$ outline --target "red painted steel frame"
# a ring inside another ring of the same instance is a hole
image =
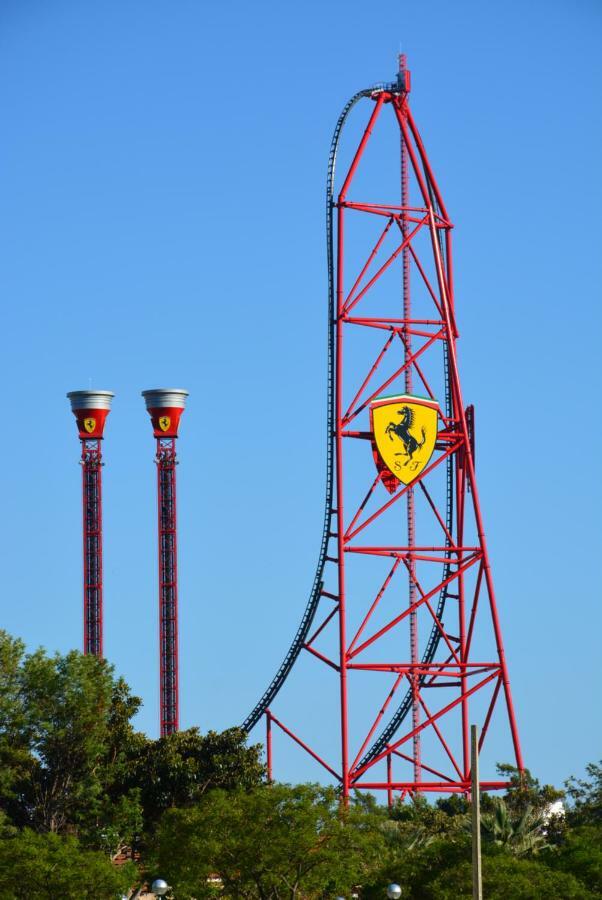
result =
[[[321,594],[331,606],[322,614],[304,648],[339,674],[340,766],[331,765],[269,710],[267,714],[269,774],[273,758],[272,733],[274,724],[339,781],[344,799],[355,788],[384,789],[392,803],[394,790],[403,797],[420,792],[470,792],[469,723],[474,695],[482,696],[482,746],[496,705],[504,705],[518,770],[523,764],[474,472],[472,414],[466,415],[457,364],[451,237],[451,223],[408,104],[406,89],[375,89],[371,114],[336,200],[335,419],[334,447],[336,486],[332,540],[336,547],[325,559],[336,568],[336,587]],[[381,478],[370,468],[365,499],[359,504],[350,499],[358,477],[349,485],[346,476],[348,442],[370,440],[371,434],[356,423],[375,397],[400,389],[417,390],[440,402],[439,427],[434,457],[410,486],[400,485],[392,495],[382,493]],[[348,198],[368,144],[386,110],[398,127],[401,144],[401,202],[373,204]],[[350,747],[349,673],[389,673],[393,680],[370,720],[372,724],[356,746]],[[358,604],[365,602],[365,614],[360,613],[360,626],[351,634],[347,589],[349,559],[380,560],[389,557],[392,568],[374,598],[351,594],[356,616]],[[397,258],[402,265],[402,298],[398,318],[361,311],[364,299]],[[354,273],[351,290],[346,284],[346,225],[350,216],[382,221],[383,232],[365,259],[357,259],[357,242],[353,243]],[[350,329],[368,329],[386,341],[378,356],[362,370],[351,371],[345,355]],[[381,749],[370,755],[368,749],[405,689],[411,690],[411,725],[402,724]],[[371,621],[391,581],[400,586],[405,572],[407,602],[398,601],[395,614],[369,634]],[[420,496],[442,537],[436,545],[420,544],[413,506]],[[418,651],[417,613],[422,613],[435,631],[439,649],[437,659],[421,660]],[[441,508],[429,486],[450,465],[453,517]],[[444,360],[444,396],[436,397],[423,364],[436,349]],[[407,512],[407,542],[399,545],[400,521],[384,543],[385,513],[401,501]],[[410,268],[433,312],[414,319],[410,295]],[[334,621],[338,626],[338,654],[335,660],[313,645]],[[396,658],[383,662],[384,640],[403,624],[409,631],[408,643],[397,642]],[[484,628],[492,637],[492,655],[485,659],[472,653],[473,639]],[[435,586],[423,586],[418,570],[427,564],[443,573]],[[387,238],[397,234],[398,246],[379,266],[375,261]],[[349,406],[344,397],[344,376],[361,384]],[[398,348],[402,363],[385,376],[384,361],[392,358],[390,348]],[[422,740],[428,733],[439,754],[439,761],[427,758]],[[443,591],[448,603],[444,617],[436,615],[436,599]],[[412,778],[395,777],[394,767],[410,764]],[[508,782],[488,779],[481,783],[484,789],[502,789]],[[381,528],[378,540],[363,537],[377,523]],[[410,178],[419,199],[410,205],[408,185]],[[373,767],[383,762],[384,775],[376,777]],[[419,236],[425,235],[427,251],[418,249]],[[453,740],[445,732],[452,722]]]
[[[160,732],[162,737],[178,731],[179,727],[178,636],[177,555],[176,474],[176,438],[157,438],[158,534],[160,647]]]
[[[101,475],[102,467],[101,438],[87,439],[82,439],[82,494],[83,516],[83,568],[84,590],[84,634],[83,638],[84,654],[103,656],[103,557],[102,534],[102,482]]]

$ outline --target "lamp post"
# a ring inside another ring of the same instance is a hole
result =
[[[386,890],[388,900],[399,900],[402,895],[402,890],[400,886],[396,883],[392,883],[387,886],[387,892]]]
[[[168,893],[169,887],[167,883],[164,879],[158,878],[153,881],[151,887],[151,891],[155,896],[162,897]]]
[[[479,730],[477,725],[471,725],[471,815],[472,837],[472,865],[473,887],[472,896],[474,900],[483,900],[482,879],[481,840],[480,821],[480,795],[479,772]]]

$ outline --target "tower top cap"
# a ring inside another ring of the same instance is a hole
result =
[[[110,410],[113,397],[115,396],[113,392],[104,390],[81,390],[68,392],[66,396],[70,400],[72,411],[75,412],[79,410],[91,409],[100,410]]]
[[[142,391],[142,395],[145,400],[147,410],[162,408],[175,408],[184,409],[186,400],[189,395],[188,391],[183,389],[169,388],[159,388]]]

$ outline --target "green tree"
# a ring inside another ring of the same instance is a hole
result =
[[[136,868],[130,863],[120,867],[113,866],[106,856],[100,853],[82,849],[75,838],[51,833],[38,834],[29,829],[18,830],[14,827],[11,832],[5,828],[0,835],[0,896],[5,900],[53,900],[58,897],[68,900],[79,900],[84,897],[93,900],[112,900],[127,891],[137,878]]]
[[[541,900],[546,897],[558,900],[591,900],[593,895],[573,875],[552,870],[538,861],[516,858],[503,853],[499,853],[492,856],[485,856],[483,860],[483,894],[490,900]],[[469,860],[439,872],[424,894],[410,893],[409,897],[423,897],[432,900],[459,900],[472,898],[472,868]]]
[[[586,886],[592,892],[591,896],[602,896],[602,834],[600,828],[588,825],[568,829],[561,844],[556,848],[554,853],[547,855],[546,862],[551,868],[571,874]]]
[[[503,798],[494,798],[492,811],[481,813],[481,831],[484,841],[488,841],[508,851],[516,856],[534,855],[549,847],[546,832],[546,818],[542,811],[538,812],[529,804],[519,812],[509,809]],[[466,829],[470,828],[469,822]]]
[[[415,850],[425,847],[442,838],[446,838],[452,842],[465,837],[466,812],[467,806],[466,802],[455,803],[437,802],[434,806],[423,796],[417,795],[409,804],[398,803],[389,811],[389,819],[383,823],[382,829],[388,843],[392,850]]]
[[[139,789],[146,825],[151,824],[159,820],[164,811],[173,807],[185,808],[198,802],[208,790],[219,788],[227,790],[255,788],[265,779],[265,767],[261,761],[261,745],[246,746],[246,733],[241,728],[232,728],[220,733],[211,731],[202,736],[196,727],[163,737],[156,741],[145,740],[134,751],[123,784],[131,789]]]
[[[464,832],[459,833],[452,841],[448,836],[438,836],[410,847],[388,845],[388,854],[383,856],[377,869],[368,875],[362,891],[362,900],[382,900],[385,894],[386,885],[391,882],[399,883],[402,887],[404,900],[422,900],[431,896],[430,889],[433,882],[441,872],[445,872],[470,859],[470,840]]]
[[[353,887],[361,883],[381,859],[385,842],[372,814],[360,804],[352,804],[345,815],[341,815],[339,797],[334,789],[308,785],[291,786],[274,784],[247,791],[211,791],[195,808],[172,810],[164,815],[157,834],[157,868],[172,885],[178,898],[204,898],[212,896],[215,889],[207,881],[209,874],[221,879],[220,897],[241,900],[248,898],[275,900],[282,898],[315,898],[350,893]]]
[[[144,827],[148,832],[167,807],[192,805],[210,788],[256,787],[266,775],[258,746],[246,746],[246,735],[240,728],[201,736],[195,728],[153,742],[133,729],[132,719],[142,703],[105,660],[75,652],[49,656],[41,649],[26,656],[23,643],[0,631],[0,807],[19,828],[31,828],[39,833],[76,834],[84,846],[103,850],[113,857],[135,844]]]
[[[30,761],[30,755],[28,743],[24,734],[26,721],[26,709],[21,687],[21,668],[25,652],[24,642],[13,638],[4,631],[0,630],[0,803],[5,809],[8,804],[18,803],[18,792],[17,785],[26,772]]]
[[[595,825],[602,826],[602,759],[597,763],[589,763],[586,767],[588,779],[576,779],[573,775],[565,782],[566,792],[571,802],[568,813],[570,823],[576,825]]]
[[[64,833],[75,830],[92,846],[103,845],[114,852],[129,842],[141,823],[141,808],[137,791],[115,794],[136,737],[130,721],[140,705],[123,680],[115,678],[112,667],[105,660],[75,652],[49,657],[42,649],[25,656],[22,643],[0,631],[0,681],[6,689],[0,711],[0,761],[4,763],[4,773],[0,781],[0,804],[15,824],[42,832]]]
[[[541,785],[538,779],[532,775],[527,768],[521,773],[516,767],[509,764],[497,764],[498,775],[509,780],[510,784],[504,798],[506,805],[511,812],[522,813],[529,806],[536,811],[545,811],[555,802],[564,797],[564,792],[555,788],[551,785]],[[482,805],[485,810],[493,798],[483,795]]]

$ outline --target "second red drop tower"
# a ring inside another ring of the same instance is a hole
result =
[[[176,503],[176,442],[180,420],[188,392],[181,389],[153,389],[142,392],[153,426],[153,433],[157,443],[158,513],[159,600],[160,644],[160,733],[162,737],[178,731],[179,725],[178,638],[177,526]]]

